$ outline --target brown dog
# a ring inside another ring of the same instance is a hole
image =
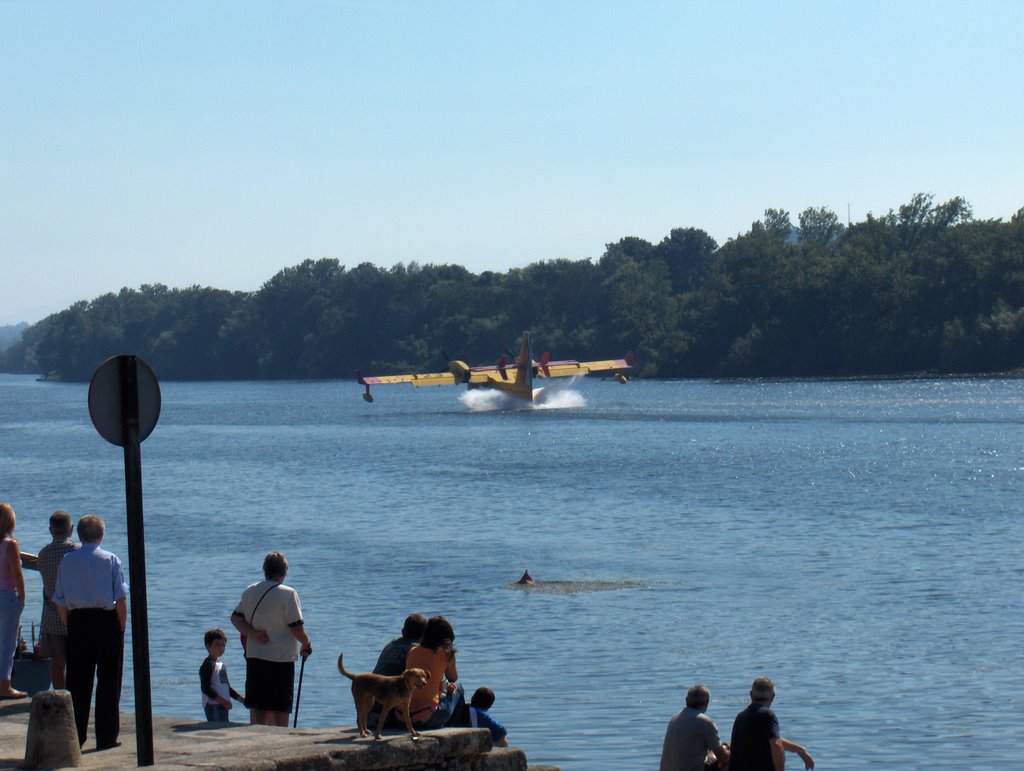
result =
[[[375,701],[383,705],[376,728],[375,739],[379,739],[386,719],[393,708],[402,708],[406,726],[414,739],[419,735],[412,725],[408,711],[412,693],[427,684],[430,678],[429,673],[419,668],[407,669],[400,676],[388,676],[366,673],[353,675],[343,668],[343,652],[340,652],[337,663],[340,673],[352,681],[351,689],[357,713],[357,726],[361,737],[369,735],[366,721]]]

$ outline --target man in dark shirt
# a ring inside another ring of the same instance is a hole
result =
[[[419,644],[425,630],[427,620],[422,614],[414,613],[406,618],[402,631],[402,635],[391,640],[381,652],[372,673],[389,676],[401,675],[404,671],[407,653],[415,645]],[[381,712],[381,706],[379,702],[375,702],[368,717],[367,725],[371,730],[375,729]],[[402,726],[393,709],[386,719],[384,728],[396,728]]]
[[[374,674],[392,676],[401,675],[405,669],[405,662],[407,653],[412,646],[419,643],[426,627],[426,619],[422,614],[414,613],[406,618],[402,631],[402,635],[391,640],[382,651],[373,670]]]
[[[736,717],[732,732],[730,748],[730,771],[785,771],[785,751],[794,752],[803,760],[806,769],[814,769],[813,760],[803,747],[780,737],[778,720],[770,708],[775,696],[774,682],[770,679],[760,677],[754,680],[750,694],[752,703]]]

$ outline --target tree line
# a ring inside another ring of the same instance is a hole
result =
[[[632,236],[608,245],[600,259],[542,261],[508,271],[473,273],[458,265],[399,264],[387,270],[365,262],[349,269],[334,259],[308,260],[280,271],[255,292],[146,285],[78,302],[26,329],[20,341],[0,354],[0,368],[10,372],[54,373],[65,380],[87,381],[98,363],[114,353],[137,353],[165,380],[346,378],[358,369],[368,374],[444,370],[449,356],[475,364],[492,363],[529,328],[538,347],[556,358],[606,358],[634,350],[640,375],[647,377],[829,377],[1009,371],[1024,365],[1024,208],[1009,220],[976,220],[962,197],[938,204],[931,195],[919,194],[897,209],[846,226],[827,208],[807,208],[793,223],[788,212],[772,208],[745,233],[720,245],[702,229],[676,228],[657,244]]]

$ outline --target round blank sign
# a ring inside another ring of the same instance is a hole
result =
[[[151,368],[141,359],[126,355],[118,355],[107,359],[97,367],[91,379],[88,396],[89,413],[96,430],[106,441],[119,446],[124,446],[122,403],[122,359],[129,366],[133,358],[136,365],[138,398],[138,438],[141,443],[151,434],[158,420],[161,407],[161,396],[158,382]]]

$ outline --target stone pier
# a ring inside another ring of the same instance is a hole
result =
[[[152,771],[271,771],[443,771],[558,771],[552,766],[529,766],[525,754],[517,748],[492,748],[489,732],[482,729],[455,728],[424,732],[421,739],[413,742],[406,732],[387,732],[379,742],[359,737],[355,727],[311,729],[258,726],[237,723],[215,724],[175,718],[153,717],[155,761]],[[21,768],[26,758],[31,700],[0,702],[0,770]],[[80,755],[79,769],[121,769],[137,767],[135,724],[133,714],[121,713],[121,746],[106,751],[96,751],[92,732]]]

